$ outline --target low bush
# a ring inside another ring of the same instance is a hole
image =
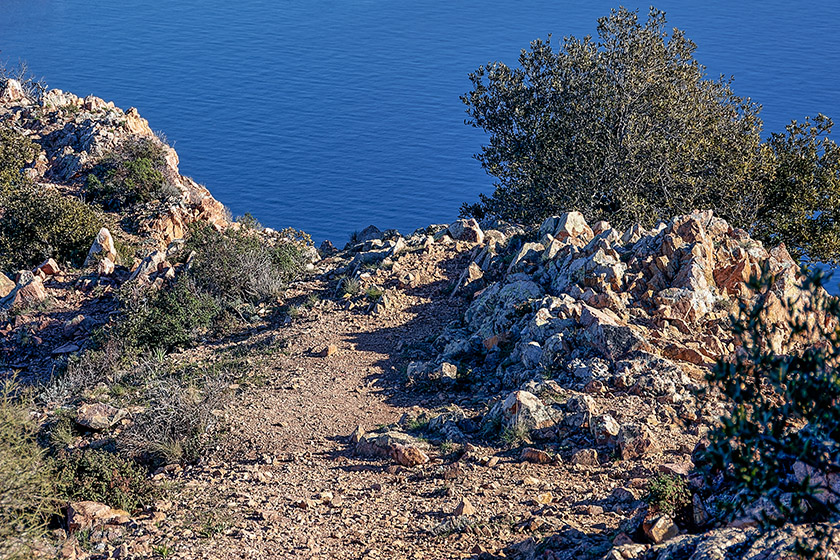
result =
[[[301,275],[306,270],[302,243],[294,241],[281,242],[274,246],[267,245],[264,239],[254,234],[253,230],[246,228],[240,231],[230,230],[223,233],[216,230],[210,225],[191,228],[185,252],[196,251],[196,256],[190,268],[190,275],[199,289],[216,297],[223,305],[234,306],[247,302],[255,303],[278,295],[287,284]]]
[[[55,461],[55,478],[58,492],[66,501],[96,501],[130,513],[152,503],[157,495],[157,491],[150,481],[146,470],[132,460],[105,449],[84,449],[80,450],[59,452]]]
[[[181,277],[171,287],[155,290],[131,286],[123,294],[124,315],[117,329],[124,343],[139,348],[163,348],[168,350],[191,343],[211,326],[213,319],[220,313],[220,307],[214,298],[198,289],[190,277]]]
[[[30,415],[30,403],[16,394],[19,388],[14,382],[7,380],[0,384],[0,558],[27,558],[27,544],[45,534],[50,517],[57,512],[58,501],[56,497],[50,465],[44,450],[37,444],[37,428]]]
[[[658,474],[649,481],[646,501],[657,508],[661,512],[670,516],[674,516],[686,508],[691,505],[691,493],[685,479],[677,475]]]
[[[103,223],[100,215],[90,206],[79,200],[55,191],[28,185],[9,190],[0,200],[4,206],[0,214],[0,269],[12,270],[18,268],[29,268],[51,257],[60,262],[68,262],[79,266],[84,259],[91,244]]]
[[[147,409],[134,423],[120,440],[120,445],[142,461],[155,465],[194,462],[203,456],[213,442],[217,420],[213,411],[222,407],[226,398],[225,383],[221,376],[186,381],[172,378],[164,378],[152,383],[146,391]]]
[[[35,155],[35,145],[26,137],[8,128],[0,126],[0,198],[7,191],[21,186],[27,182],[21,172],[24,167],[31,162]]]
[[[817,521],[837,518],[840,499],[837,489],[840,460],[840,338],[840,300],[827,294],[821,287],[822,278],[818,275],[803,282],[801,297],[792,301],[782,301],[771,292],[775,279],[766,273],[762,278],[752,280],[749,287],[762,295],[753,302],[742,302],[738,317],[733,317],[735,335],[742,345],[732,361],[719,361],[707,379],[730,400],[731,410],[709,434],[710,443],[704,458],[708,486],[715,491],[729,489],[732,499],[728,507],[733,516],[762,501],[772,506],[760,522],[779,524],[789,521]]]
[[[178,195],[179,191],[175,186],[171,170],[167,167],[165,147],[154,138],[128,138],[93,168],[86,181],[86,191],[88,199],[96,202],[109,211],[119,211],[138,203],[143,203]]]

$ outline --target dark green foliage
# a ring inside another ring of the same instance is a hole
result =
[[[138,203],[143,203],[176,195],[178,191],[173,185],[167,165],[163,145],[155,139],[147,138],[128,138],[116,150],[104,158],[87,177],[86,190],[89,200],[95,201],[108,211],[118,211]]]
[[[786,135],[774,135],[769,142],[761,142],[762,125],[757,104],[733,94],[729,81],[706,79],[705,68],[694,59],[696,47],[678,28],[668,32],[664,13],[652,8],[646,21],[639,21],[638,13],[621,8],[598,20],[597,38],[567,38],[557,49],[548,41],[537,40],[521,53],[517,69],[498,62],[483,66],[470,75],[473,89],[461,99],[467,106],[468,124],[486,130],[489,141],[476,156],[488,173],[499,180],[492,196],[482,195],[480,204],[462,206],[462,214],[492,215],[533,225],[550,215],[573,210],[582,211],[588,220],[606,220],[619,229],[638,222],[645,226],[697,209],[707,209],[767,241],[786,242],[796,254],[807,253],[815,260],[837,260],[840,237],[836,214],[840,204],[840,164],[837,146],[827,139],[831,122],[821,117],[814,122],[790,126]]]
[[[0,216],[0,269],[29,268],[50,257],[62,262],[69,262],[75,265],[81,265],[93,240],[103,223],[101,218],[90,206],[79,200],[52,190],[30,185],[26,185],[11,191],[1,198],[4,207]]]
[[[286,284],[300,276],[306,268],[300,243],[289,242],[271,246],[250,230],[218,232],[210,225],[191,229],[186,252],[195,251],[196,255],[190,269],[190,275],[199,289],[214,296],[226,305],[236,306],[244,302],[256,303],[279,294]]]
[[[654,506],[663,513],[672,516],[691,505],[691,493],[684,478],[678,476],[663,474],[658,474],[649,481],[648,490],[646,501]]]
[[[100,449],[95,450],[85,449],[69,452],[60,452],[55,460],[56,482],[60,494],[66,501],[81,501],[88,500],[104,503],[113,508],[122,509],[130,513],[150,504],[156,499],[157,491],[149,480],[146,470],[133,461],[111,452]]]
[[[20,388],[11,381],[0,382],[0,556],[7,558],[28,557],[25,553],[26,542],[45,534],[50,516],[57,512],[58,502],[55,492],[49,464],[44,451],[38,444],[36,436],[37,426],[30,415],[31,402],[17,394]]]
[[[182,276],[172,286],[157,290],[140,289],[124,295],[124,316],[118,328],[119,334],[126,343],[138,347],[171,349],[194,341],[198,335],[210,327],[213,320],[220,311],[219,305],[213,297],[197,289],[195,284],[188,278]]]
[[[704,79],[704,69],[692,58],[696,47],[679,29],[668,34],[664,13],[652,9],[646,22],[639,23],[637,13],[623,8],[598,21],[598,39],[568,37],[556,52],[548,41],[536,40],[520,56],[520,68],[512,69],[500,62],[482,67],[470,76],[474,89],[462,98],[468,107],[469,123],[490,133],[489,143],[477,157],[487,172],[500,180],[494,195],[482,198],[482,210],[515,220],[533,223],[559,211],[580,210],[591,220],[607,219],[617,227],[637,222],[649,225],[692,207],[721,209],[726,217],[734,218],[752,211],[738,195],[734,185],[752,181],[750,173],[759,161],[760,127],[757,105],[733,95],[728,82]]]
[[[0,198],[9,190],[27,183],[20,171],[32,161],[35,155],[35,145],[25,137],[7,128],[0,126]]]
[[[763,497],[771,502],[781,514],[774,517],[775,522],[827,519],[836,516],[837,509],[829,503],[838,497],[827,488],[820,488],[819,480],[825,473],[836,472],[840,463],[840,392],[840,331],[837,326],[840,315],[840,302],[820,289],[821,278],[816,276],[803,283],[803,296],[796,301],[777,303],[773,294],[760,296],[754,304],[742,303],[738,317],[733,318],[735,335],[744,344],[732,362],[720,361],[708,376],[709,381],[731,400],[731,410],[709,434],[711,444],[705,455],[706,468],[712,488],[720,487],[720,478],[733,489],[732,509],[736,511]],[[773,285],[773,277],[752,280],[750,288],[766,295]],[[770,341],[775,337],[777,345],[780,336],[791,348],[774,351]],[[809,477],[791,476],[795,466]],[[829,318],[824,322],[815,319],[820,312]],[[786,326],[790,332],[778,330]]]
[[[763,185],[755,229],[756,236],[773,245],[784,242],[794,257],[806,255],[813,260],[820,260],[837,264],[840,257],[840,148],[829,137],[833,124],[826,116],[820,115],[812,122],[809,118],[802,123],[792,122],[784,134],[774,133],[768,143],[772,151],[774,162],[774,173]]]
[[[35,147],[27,138],[11,130],[0,126],[0,269],[9,271],[33,266],[50,257],[80,265],[91,243],[102,224],[100,216],[83,202],[50,189],[36,186],[21,173],[22,168],[30,162],[35,154]]]

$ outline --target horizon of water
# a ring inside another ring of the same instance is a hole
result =
[[[486,139],[481,131],[464,125],[465,109],[458,97],[470,89],[468,73],[493,59],[515,65],[519,51],[537,37],[595,34],[596,18],[607,15],[615,3],[526,0],[518,2],[420,0],[410,3],[363,0],[344,2],[182,0],[176,3],[45,0],[0,0],[0,59],[13,64],[21,59],[51,86],[84,96],[91,93],[125,108],[136,106],[154,130],[162,130],[179,153],[182,172],[203,184],[237,216],[249,212],[267,227],[299,227],[319,241],[330,237],[338,246],[369,224],[410,233],[416,227],[453,221],[461,203],[492,191],[493,182],[472,157]],[[834,30],[840,25],[840,3],[804,4],[771,1],[734,3],[716,0],[696,5],[669,0],[656,5],[667,12],[669,25],[679,27],[698,44],[697,57],[711,75],[735,75],[735,92],[762,103],[765,131],[781,131],[789,121],[821,112],[840,119],[840,43]],[[645,15],[648,4],[624,3]]]

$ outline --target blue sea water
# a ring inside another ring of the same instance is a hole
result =
[[[469,89],[468,73],[484,63],[498,59],[512,64],[533,38],[594,34],[597,19],[618,4],[600,1],[400,0],[180,0],[172,2],[149,0],[0,0],[0,60],[12,63],[23,60],[52,86],[82,95],[92,93],[125,108],[136,106],[156,130],[163,130],[180,154],[182,172],[202,182],[237,215],[250,211],[267,227],[294,226],[310,232],[317,241],[327,238],[342,244],[351,232],[371,224],[411,232],[415,227],[454,220],[460,204],[492,190],[492,181],[471,157],[485,140],[482,132],[462,124],[466,113],[458,97]],[[766,130],[781,130],[790,119],[823,112],[840,120],[840,2],[805,2],[712,0],[704,2],[659,1],[671,24],[682,29],[699,45],[697,57],[712,75],[735,75],[735,91],[763,103]],[[624,3],[645,13],[649,2]]]

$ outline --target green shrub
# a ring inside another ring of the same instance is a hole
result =
[[[765,522],[808,521],[836,518],[838,495],[828,487],[821,487],[820,478],[835,472],[840,462],[840,331],[836,328],[840,317],[840,301],[821,289],[822,278],[816,275],[802,283],[803,295],[796,301],[780,301],[771,291],[775,279],[766,273],[762,278],[751,280],[750,287],[763,295],[751,303],[741,302],[739,316],[733,318],[735,335],[743,345],[732,361],[719,361],[707,379],[730,400],[731,409],[709,433],[710,444],[704,455],[705,468],[711,488],[720,488],[720,476],[732,490],[731,511],[737,513],[762,498],[769,501],[781,514]],[[819,313],[825,313],[827,321],[818,320]],[[788,347],[778,348],[780,339]],[[792,476],[797,470],[806,476]]]
[[[161,347],[168,350],[191,343],[212,324],[213,320],[220,312],[219,305],[213,297],[198,290],[195,284],[190,278],[181,276],[173,285],[158,290],[138,288],[123,294],[124,314],[117,331],[125,342],[132,346],[143,348],[152,348]]]
[[[273,247],[266,244],[264,239],[256,235],[251,230],[218,232],[212,226],[206,225],[202,227],[194,227],[190,232],[186,252],[195,251],[196,256],[191,265],[190,274],[199,289],[214,296],[225,305],[236,306],[244,302],[256,303],[279,294],[286,284],[300,276],[305,269],[302,246],[295,242],[281,242]]]
[[[108,211],[118,211],[138,203],[143,203],[176,195],[180,192],[174,185],[171,173],[166,163],[165,147],[157,139],[132,137],[124,141],[98,164],[87,177],[86,184],[87,199],[97,202]]]
[[[683,477],[674,475],[658,474],[648,482],[648,493],[646,497],[646,501],[657,508],[661,512],[673,517],[679,512],[690,506],[692,502],[692,497],[686,481]]]
[[[61,262],[70,262],[77,266],[82,263],[92,242],[103,223],[101,217],[89,206],[83,202],[55,191],[30,185],[25,185],[7,192],[2,198],[4,208],[0,214],[0,268],[10,270],[17,268],[29,268],[51,257]]]
[[[28,183],[22,174],[22,169],[33,160],[35,153],[35,146],[28,138],[0,125],[0,199],[8,191]]]
[[[55,461],[57,487],[60,494],[66,501],[96,501],[131,513],[154,502],[158,492],[149,480],[147,471],[135,462],[119,455],[103,449],[85,449],[68,452],[59,452]]]
[[[7,380],[0,384],[0,556],[4,558],[26,558],[26,544],[46,533],[50,516],[57,512],[58,502],[54,489],[52,472],[44,451],[38,444],[36,436],[37,428],[30,415],[30,402],[15,395],[19,388],[11,381]]]
[[[598,20],[597,37],[567,38],[556,50],[550,41],[536,40],[520,55],[518,68],[495,62],[471,73],[472,90],[462,97],[472,126],[486,130],[489,141],[476,156],[488,174],[499,180],[491,197],[482,195],[479,204],[462,206],[462,214],[478,216],[490,215],[532,224],[559,212],[579,210],[591,221],[606,220],[619,229],[637,223],[647,226],[697,208],[710,209],[730,222],[768,240],[784,241],[795,253],[805,253],[817,260],[840,259],[840,231],[836,214],[840,204],[840,149],[824,137],[830,130],[830,121],[820,116],[815,123],[789,127],[787,135],[776,135],[764,143],[758,105],[733,93],[730,81],[706,79],[705,68],[694,59],[696,47],[679,29],[668,30],[664,13],[651,8],[647,21],[640,21],[637,12],[621,8]]]

